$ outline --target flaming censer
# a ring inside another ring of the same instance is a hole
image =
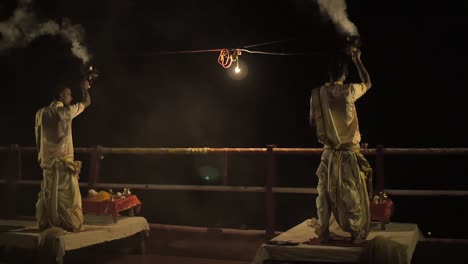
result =
[[[93,84],[98,78],[100,74],[99,70],[93,65],[91,64],[87,64],[82,66],[81,71],[83,78],[88,81],[91,86],[93,86]]]

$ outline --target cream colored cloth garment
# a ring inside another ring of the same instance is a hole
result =
[[[317,230],[317,235],[322,236],[328,232],[330,216],[332,212],[341,228],[355,236],[366,237],[370,227],[370,218],[369,203],[366,183],[368,174],[372,171],[367,161],[360,152],[360,136],[356,110],[353,103],[367,91],[365,84],[326,84],[325,86],[313,90],[311,98],[311,119],[316,129],[318,141],[326,145],[316,173],[319,179],[318,190],[319,195],[316,201],[318,216],[322,225]]]
[[[365,83],[351,84],[345,84],[338,83],[334,84],[326,84],[319,88],[313,89],[310,104],[310,117],[312,124],[317,131],[318,141],[325,145],[329,145],[338,148],[340,144],[359,144],[361,139],[355,103],[359,98],[365,94],[368,89]]]
[[[72,133],[72,119],[82,113],[85,107],[82,103],[65,106],[60,102],[54,101],[47,107],[40,109],[36,114],[36,142],[38,150],[38,160],[40,165],[43,170],[43,177],[36,207],[36,218],[41,229],[43,229],[53,226],[61,227],[69,231],[79,231],[83,222],[83,217],[81,205],[81,196],[78,182],[78,178],[81,168],[81,162],[74,161]]]
[[[78,174],[82,164],[78,161],[63,160],[55,159],[52,164],[52,168],[43,168],[43,179],[41,185],[41,190],[38,195],[38,200],[36,204],[36,219],[41,230],[52,226],[61,227],[65,230],[75,232],[80,230],[83,223],[83,218],[81,197],[78,180]]]
[[[53,101],[50,105],[39,110],[36,114],[36,125],[35,129],[36,135],[36,143],[38,150],[38,160],[41,167],[51,167],[50,162],[56,158],[63,159],[73,159],[72,120],[84,111],[85,107],[83,103],[76,103],[65,107],[61,101]]]
[[[331,212],[335,216],[336,220],[341,228],[345,231],[362,238],[366,238],[370,228],[370,218],[369,201],[367,189],[367,173],[371,170],[369,164],[362,154],[357,150],[352,148],[336,150],[328,148],[325,148],[321,161],[316,173],[319,179],[317,189],[319,194],[316,200],[317,211],[321,226],[316,230],[319,237],[328,232]]]

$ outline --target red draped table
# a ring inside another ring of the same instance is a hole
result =
[[[383,201],[376,203],[371,201],[370,204],[371,220],[373,221],[377,221],[381,223],[381,229],[385,231],[385,228],[386,224],[390,223],[390,217],[393,215],[394,205],[393,201],[390,199],[384,199]]]
[[[115,223],[118,221],[118,213],[125,210],[132,209],[137,214],[139,214],[141,207],[141,203],[136,195],[129,195],[124,198],[114,197],[114,199],[112,200],[98,201],[94,201],[90,199],[86,198],[82,198],[82,208],[84,213],[104,215],[112,215]]]

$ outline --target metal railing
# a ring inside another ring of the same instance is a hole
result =
[[[265,148],[111,148],[99,146],[94,146],[90,148],[75,148],[75,153],[89,154],[90,163],[87,183],[79,183],[83,187],[94,188],[98,187],[113,188],[126,187],[134,189],[155,190],[191,191],[248,192],[265,193],[266,223],[266,237],[272,237],[275,231],[275,193],[317,194],[317,188],[276,187],[277,170],[276,161],[276,155],[320,155],[324,149],[318,148],[280,148],[270,145]],[[223,185],[219,186],[193,185],[133,184],[129,183],[99,183],[100,167],[100,161],[103,155],[123,155],[199,155],[214,154],[223,155],[222,181]],[[468,190],[412,190],[384,189],[384,155],[455,155],[468,154],[468,148],[385,148],[380,144],[376,149],[361,149],[364,155],[375,156],[376,163],[375,168],[375,176],[374,193],[382,191],[392,195],[411,196],[468,196]],[[229,186],[229,176],[228,171],[230,154],[246,154],[265,155],[267,167],[265,175],[265,186]],[[40,181],[22,180],[22,152],[36,152],[36,147],[22,147],[18,145],[12,145],[7,147],[0,146],[0,153],[8,153],[9,165],[8,175],[5,180],[0,181],[7,184],[7,192],[10,196],[15,194],[18,184],[27,185],[40,184]]]

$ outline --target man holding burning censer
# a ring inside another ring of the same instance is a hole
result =
[[[83,216],[81,202],[81,196],[79,188],[78,180],[82,162],[74,160],[74,155],[72,135],[72,120],[86,109],[91,103],[91,98],[88,89],[91,87],[89,78],[82,82],[83,96],[83,101],[72,104],[72,96],[70,86],[59,86],[56,92],[55,99],[50,105],[37,111],[36,116],[36,124],[35,129],[38,154],[38,161],[43,171],[43,177],[36,207],[36,218],[40,229],[43,230],[53,226],[60,227],[68,231],[77,232],[81,229],[83,222]]]
[[[319,180],[317,188],[318,194],[316,201],[317,211],[320,224],[315,231],[322,243],[326,243],[330,239],[329,224],[332,212],[340,227],[351,234],[351,243],[360,243],[367,237],[370,227],[370,217],[368,191],[366,182],[372,170],[369,164],[360,151],[360,136],[358,120],[355,105],[355,101],[365,94],[371,86],[370,77],[361,60],[361,51],[356,47],[350,47],[345,51],[351,58],[357,68],[361,81],[360,83],[344,83],[348,74],[347,57],[343,54],[334,57],[330,64],[330,82],[318,88],[313,89],[310,101],[310,124],[314,127],[319,142],[324,144],[324,151],[321,158],[321,162],[316,173]]]

